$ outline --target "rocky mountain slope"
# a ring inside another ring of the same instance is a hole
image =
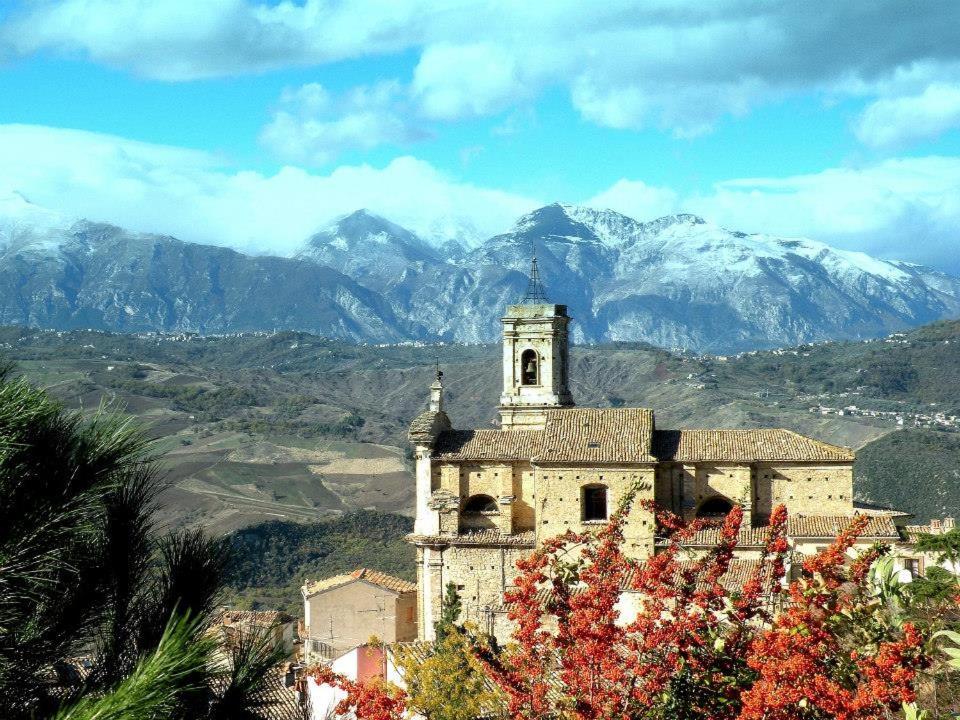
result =
[[[188,330],[209,333],[285,328],[306,330],[331,337],[380,342],[405,339],[484,342],[496,339],[504,306],[522,297],[534,248],[551,300],[569,305],[577,341],[638,340],[718,354],[829,339],[862,339],[960,315],[960,278],[908,263],[883,261],[807,239],[789,239],[730,231],[691,215],[674,215],[643,223],[614,212],[554,203],[520,218],[511,230],[470,248],[455,240],[436,245],[371,212],[359,210],[310,237],[295,258],[254,257],[221,248],[184,243],[173,238],[132,233],[107,225],[65,219],[14,196],[0,202],[0,322],[59,328],[86,327],[119,330]]]
[[[170,237],[133,233],[105,224],[70,220],[31,206],[21,197],[15,196],[0,202],[0,324],[20,324],[61,329],[90,328],[123,331],[187,331],[211,333],[281,329],[299,329],[342,339],[394,341],[409,336],[403,324],[379,295],[330,267],[280,257],[253,257],[225,248],[186,243]]]

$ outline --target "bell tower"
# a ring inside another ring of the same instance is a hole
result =
[[[570,321],[565,305],[552,304],[547,300],[539,275],[535,254],[532,260],[529,286],[526,294],[519,304],[508,306],[505,316],[501,320],[503,327],[503,372],[504,382],[499,411],[502,429],[544,429],[546,420],[545,411],[552,408],[572,406],[573,402],[568,385],[568,325]]]

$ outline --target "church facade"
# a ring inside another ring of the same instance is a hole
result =
[[[441,372],[431,387],[430,408],[413,420],[408,436],[415,449],[416,515],[414,533],[407,538],[416,546],[420,640],[431,640],[446,585],[455,583],[463,605],[463,617],[502,637],[508,633],[502,597],[516,575],[515,561],[544,540],[570,530],[578,532],[602,525],[630,487],[638,486],[640,500],[652,500],[686,518],[723,516],[736,502],[745,512],[737,563],[744,565],[759,557],[764,527],[775,504],[785,504],[790,514],[788,533],[793,551],[808,554],[830,543],[857,511],[853,499],[853,453],[847,448],[832,445],[783,429],[715,430],[657,428],[652,408],[581,408],[574,405],[569,388],[568,318],[566,306],[536,301],[509,306],[503,319],[503,390],[499,402],[500,429],[454,429],[445,410]],[[625,551],[641,561],[657,551],[653,512],[635,504],[625,526]],[[899,536],[890,514],[875,513],[861,542],[894,541]],[[714,543],[710,530],[691,541],[691,553]]]

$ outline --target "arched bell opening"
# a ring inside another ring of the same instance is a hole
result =
[[[521,385],[540,385],[539,372],[539,358],[537,352],[532,349],[527,349],[521,355]]]

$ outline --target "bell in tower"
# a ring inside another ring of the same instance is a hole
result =
[[[568,326],[570,321],[565,306],[550,303],[547,299],[534,255],[531,266],[530,280],[527,292],[519,304],[509,306],[501,321],[503,326],[503,368],[504,384],[500,402],[501,426],[505,429],[543,429],[546,420],[545,411],[552,408],[571,406],[573,402],[568,387]]]

